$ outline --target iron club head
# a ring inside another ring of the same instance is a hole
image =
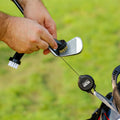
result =
[[[74,38],[67,42],[67,48],[58,54],[54,51],[56,50],[53,50],[53,49],[49,47],[49,49],[51,52],[52,54],[53,52],[53,55],[62,57],[75,55],[80,53],[82,51],[83,47],[82,41],[81,38],[77,37]]]

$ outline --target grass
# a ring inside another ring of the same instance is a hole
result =
[[[77,84],[78,78],[61,59],[57,58],[50,54],[51,55],[44,56],[41,51],[29,55],[25,55],[22,60],[22,64],[18,70],[14,70],[8,67],[7,65],[9,57],[13,55],[14,51],[9,48],[4,44],[0,41],[0,57],[1,55],[0,64],[0,120],[84,120],[90,117],[94,110],[99,106],[101,102],[96,98],[83,92],[78,88]],[[98,91],[105,95],[112,90],[111,83],[111,74],[113,69],[119,64],[120,58],[119,54],[120,48],[120,25],[119,21],[120,17],[119,15],[120,11],[119,5],[120,1],[118,0],[103,0],[99,1],[95,0],[60,0],[62,1],[52,0],[47,1],[43,0],[48,10],[55,21],[57,25],[58,33],[58,39],[63,39],[68,40],[76,36],[80,36],[82,38],[84,47],[83,51],[80,55],[64,58],[77,70],[79,74],[87,74],[91,75],[95,79],[97,86],[97,91]],[[10,1],[5,0],[1,0],[0,5],[0,10],[14,16],[21,16],[20,12],[17,9]]]

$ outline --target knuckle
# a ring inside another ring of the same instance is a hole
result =
[[[37,33],[43,34],[43,28],[41,27],[37,27],[36,30]]]

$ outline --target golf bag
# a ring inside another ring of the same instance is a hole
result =
[[[119,66],[115,68],[112,74],[112,85],[113,89],[112,93],[107,94],[106,96],[107,100],[108,98],[112,103],[113,101],[114,107],[116,111],[113,110],[109,108],[106,104],[102,103],[100,107],[93,113],[90,119],[87,120],[120,120],[120,113],[119,115],[120,111],[120,81],[118,84],[117,82],[117,78],[120,73],[120,64]]]

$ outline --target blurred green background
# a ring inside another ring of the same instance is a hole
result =
[[[78,87],[77,83],[78,81],[78,76],[60,59],[55,57],[51,54],[44,56],[41,51],[29,55],[25,55],[22,60],[22,64],[18,70],[11,69],[7,66],[9,57],[16,53],[6,45],[0,41],[0,120],[84,120],[90,117],[93,112],[101,103],[98,99],[93,96],[81,91]],[[120,1],[118,0],[57,0],[44,0],[44,3],[57,25],[58,35],[58,39],[63,39],[67,40],[67,41],[76,36],[82,37],[84,48],[82,53],[76,56],[72,56],[65,59],[77,70],[79,74],[87,74],[91,75],[95,79],[97,86],[97,91],[105,95],[112,90],[111,83],[111,74],[113,70],[120,62],[120,6],[119,8]],[[21,16],[21,14],[12,2],[8,0],[0,0],[0,10],[14,16]]]

